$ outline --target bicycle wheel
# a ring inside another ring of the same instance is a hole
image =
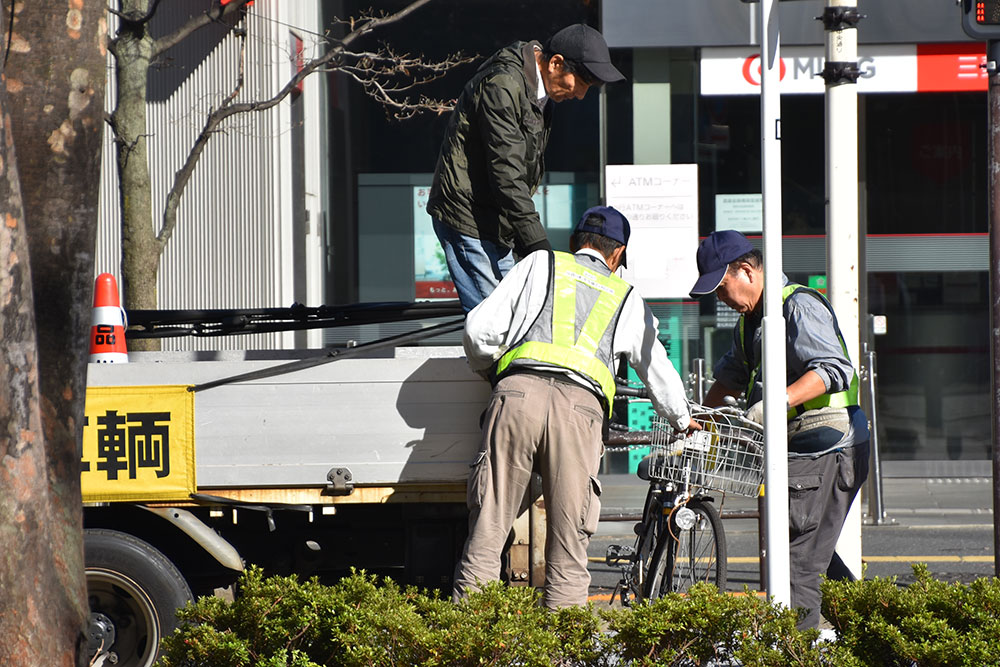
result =
[[[651,565],[646,598],[655,599],[669,592],[686,593],[693,584],[701,581],[716,585],[721,590],[725,590],[727,583],[727,555],[724,531],[719,514],[710,502],[695,499],[676,509],[670,519],[670,532],[662,535]]]
[[[626,606],[633,600],[641,600],[645,595],[651,566],[659,540],[659,535],[664,529],[662,505],[660,498],[660,490],[651,485],[647,493],[642,515],[643,521],[634,526],[637,536],[630,560],[630,566],[622,582],[625,588],[622,592],[622,603]]]

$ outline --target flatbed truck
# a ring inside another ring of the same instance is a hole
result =
[[[489,399],[489,384],[469,369],[459,346],[386,348],[329,363],[324,350],[130,353],[128,364],[90,364],[81,468],[84,505],[86,571],[91,609],[91,650],[96,663],[148,667],[156,660],[159,640],[175,626],[174,610],[194,598],[230,588],[244,567],[255,563],[271,574],[289,574],[333,580],[355,567],[425,587],[450,589],[452,571],[467,534],[466,478],[480,439],[479,417]],[[510,577],[515,581],[534,584],[543,567],[533,553],[530,511],[522,518]]]

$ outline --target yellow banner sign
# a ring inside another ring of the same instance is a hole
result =
[[[184,386],[123,386],[119,387],[87,387],[81,470],[83,502],[186,500],[195,490],[194,395]]]

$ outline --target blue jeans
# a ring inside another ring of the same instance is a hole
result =
[[[462,234],[446,223],[433,218],[433,227],[445,253],[446,262],[463,308],[467,313],[493,291],[502,279],[514,265],[513,249],[483,239],[478,239]]]

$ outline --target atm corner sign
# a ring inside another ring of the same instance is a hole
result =
[[[81,482],[83,502],[187,500],[196,490],[194,432],[194,395],[184,386],[117,386],[113,387],[87,387],[81,467]]]

